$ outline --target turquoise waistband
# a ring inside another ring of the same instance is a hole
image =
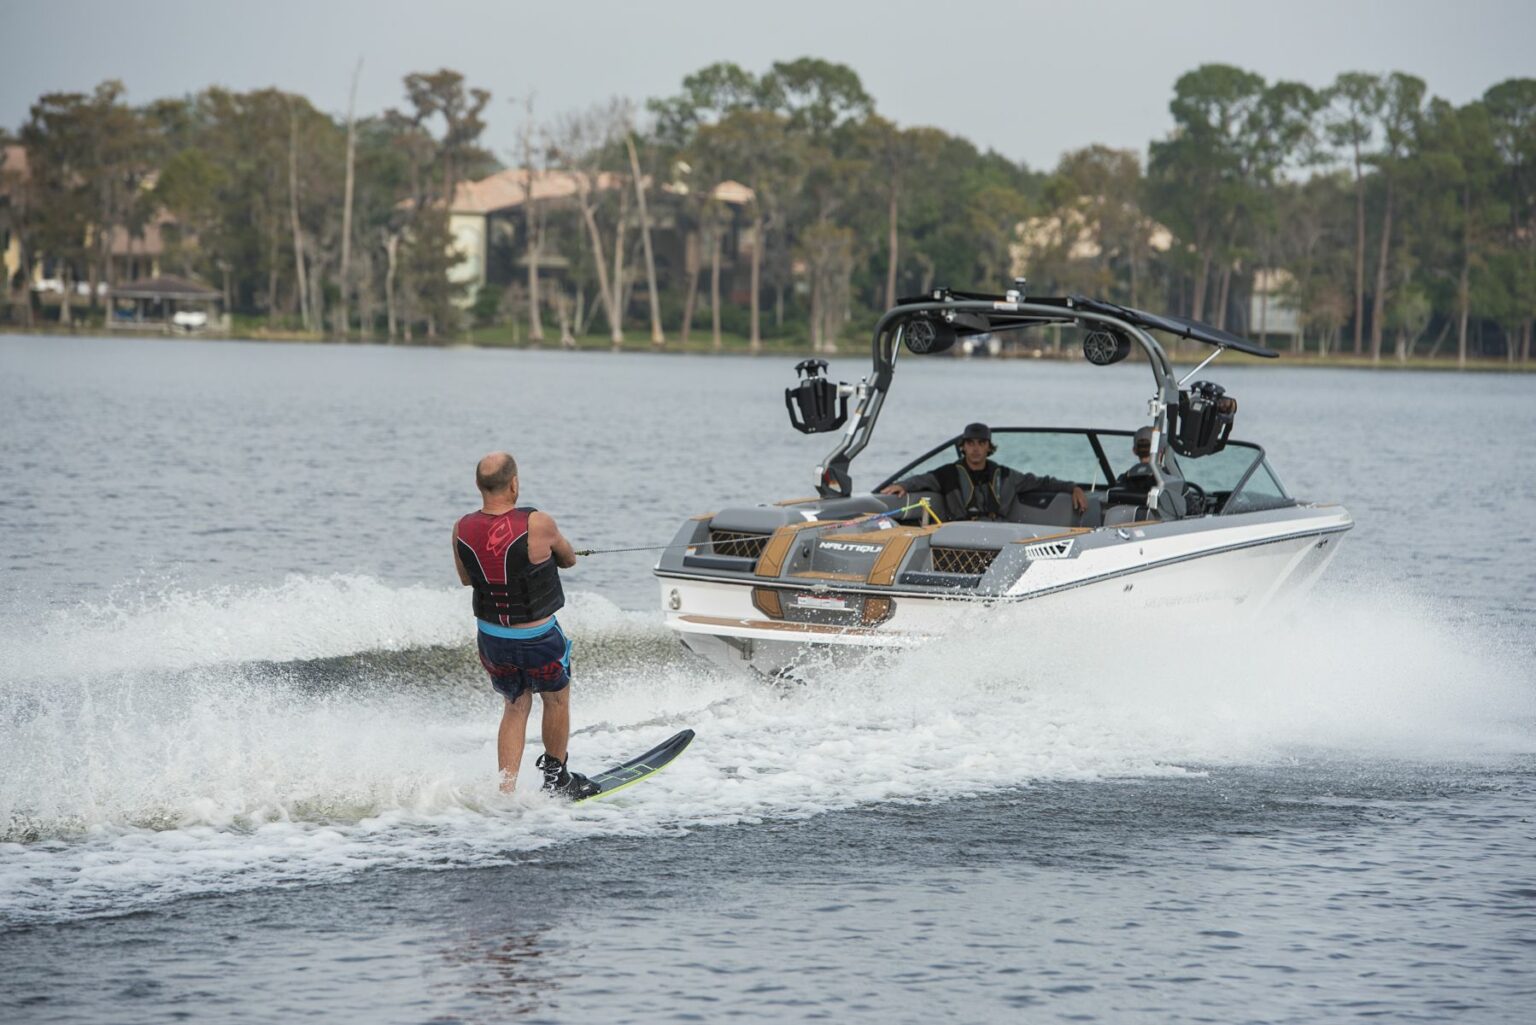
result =
[[[541,636],[553,629],[558,629],[558,621],[552,617],[548,622],[537,626],[521,628],[517,627],[506,627],[481,620],[476,620],[479,630],[489,635],[506,639],[531,639]]]

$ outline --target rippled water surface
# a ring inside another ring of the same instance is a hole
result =
[[[1293,494],[1347,504],[1358,524],[1311,602],[1259,624],[1208,618],[1151,638],[1130,623],[1058,621],[1043,609],[969,621],[932,646],[779,686],[718,675],[681,654],[660,626],[648,552],[594,556],[566,577],[576,654],[574,764],[594,769],[691,725],[699,740],[667,773],[612,800],[573,808],[493,785],[496,705],[473,655],[467,598],[453,582],[447,529],[474,504],[473,461],[493,447],[517,453],[526,499],[551,512],[580,548],[662,544],[683,517],[727,504],[804,495],[827,439],[795,435],[782,420],[792,361],[0,337],[0,979],[0,1020],[30,1022],[209,1020],[544,1021],[1527,1021],[1536,992],[1536,692],[1529,625],[1536,610],[1536,378],[1233,367],[1208,372],[1241,400],[1238,436],[1261,442]],[[1145,406],[1145,367],[905,361],[874,444],[854,465],[866,485],[966,422],[1135,427]],[[837,376],[862,374],[867,356],[836,358]]]

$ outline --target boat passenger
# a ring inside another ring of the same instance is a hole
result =
[[[1152,443],[1153,427],[1144,425],[1136,431],[1132,441],[1132,450],[1137,459],[1136,463],[1118,475],[1114,486],[1123,488],[1140,486],[1140,490],[1147,491],[1153,481],[1151,468],[1152,460]]]
[[[543,790],[574,798],[588,796],[598,789],[585,776],[568,771],[570,645],[554,615],[565,603],[558,570],[575,566],[575,552],[550,515],[517,504],[519,486],[515,459],[507,452],[483,456],[476,468],[476,483],[482,497],[482,508],[461,518],[453,528],[454,563],[462,584],[472,587],[479,656],[496,691],[504,698],[497,748],[502,792],[514,791],[534,692],[541,696],[544,751],[536,763],[543,773]]]
[[[1029,515],[1020,508],[1022,495],[1042,492],[1071,493],[1074,512],[1081,514],[1087,509],[1086,495],[1081,487],[1073,483],[1001,466],[989,459],[996,451],[989,427],[983,423],[971,423],[964,428],[958,448],[961,457],[958,461],[886,486],[881,493],[902,496],[912,492],[936,492],[941,498],[946,519],[972,520],[1027,519]]]

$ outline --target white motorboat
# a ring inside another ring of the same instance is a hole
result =
[[[1029,603],[1030,608],[1140,614],[1224,607],[1257,610],[1308,587],[1330,562],[1353,519],[1340,505],[1305,502],[1288,495],[1260,445],[1230,439],[1238,404],[1219,384],[1191,379],[1227,349],[1270,358],[1277,353],[1208,325],[1084,298],[1023,298],[1020,287],[1002,296],[943,291],[901,302],[882,317],[874,332],[872,373],[854,386],[830,381],[825,360],[803,360],[798,385],[785,391],[791,423],[806,434],[842,430],[840,441],[816,470],[817,497],[720,511],[686,521],[655,568],[665,620],[687,647],[717,663],[775,673],[794,668],[810,653],[913,645],[944,632],[958,610]],[[918,479],[957,461],[960,438],[948,438],[860,495],[852,488],[849,465],[869,441],[892,383],[899,353],[935,355],[969,336],[1066,324],[1082,329],[1084,355],[1097,366],[1118,362],[1140,347],[1156,381],[1147,409],[1150,460],[1136,462],[1128,429],[1019,427],[991,428],[996,464],[1057,479],[1054,490],[1020,491],[985,519],[954,518],[954,498],[937,492],[881,493],[890,484]],[[1153,330],[1211,345],[1212,353],[1181,380]],[[1085,509],[1075,509],[1071,486],[1080,487]]]

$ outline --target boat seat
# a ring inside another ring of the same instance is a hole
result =
[[[1103,515],[1103,527],[1109,527],[1159,518],[1156,514],[1149,511],[1144,506],[1132,505],[1114,505],[1106,509]]]
[[[1008,517],[1009,522],[1034,524],[1067,528],[1085,525],[1073,508],[1071,495],[1066,493],[1032,492],[1020,496]]]

